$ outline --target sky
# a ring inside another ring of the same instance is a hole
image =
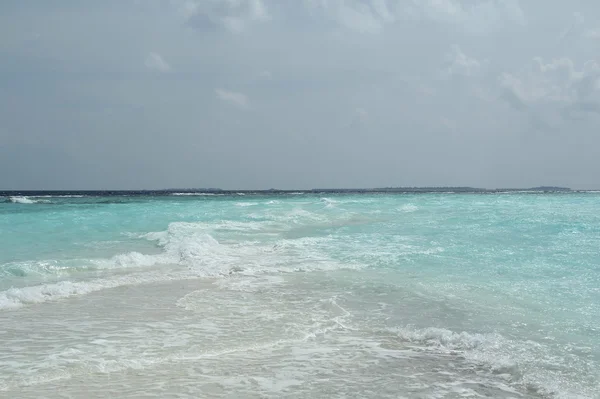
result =
[[[5,0],[0,3],[0,189],[150,189],[161,188],[288,189],[420,186],[525,187],[551,185],[585,189],[600,188],[600,3],[596,0],[552,1],[544,0],[287,0]]]

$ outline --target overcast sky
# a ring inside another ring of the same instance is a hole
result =
[[[490,188],[562,185],[578,188],[600,188],[600,1],[496,0],[80,0],[33,1],[5,0],[0,2],[0,189],[119,189],[188,187],[212,187],[245,189],[464,185]]]

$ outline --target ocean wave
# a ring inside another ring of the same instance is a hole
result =
[[[470,350],[491,344],[496,347],[503,339],[501,335],[495,334],[472,334],[465,332],[457,333],[446,329],[433,327],[420,329],[409,326],[403,327],[391,328],[390,331],[396,333],[401,340],[411,343],[416,343],[423,344],[427,347],[433,347],[442,351],[453,351],[462,350],[460,351]]]
[[[46,203],[50,203],[50,201],[48,200],[39,199],[31,197],[23,196],[10,196],[12,197],[8,197],[8,202],[19,204],[27,204]]]
[[[85,195],[37,195],[39,196],[35,196],[35,198],[83,198],[87,196]]]
[[[215,230],[226,229],[228,233],[235,232],[246,233],[250,236],[255,236],[256,232],[264,232],[265,224],[252,222],[226,222],[216,224],[183,222],[171,222],[166,230],[148,233],[137,236],[157,243],[160,253],[148,254],[134,251],[116,255],[111,258],[71,260],[66,263],[54,261],[25,262],[2,268],[13,276],[23,274],[51,274],[68,279],[70,275],[84,271],[117,271],[131,273],[149,273],[153,275],[161,270],[178,270],[187,278],[220,278],[234,275],[245,276],[361,268],[359,264],[342,263],[327,256],[325,251],[329,237],[313,237],[281,238],[268,242],[252,240],[231,241],[219,242],[213,235]],[[0,293],[0,309],[9,308],[90,293],[98,290],[147,281],[145,277],[136,278],[131,282],[127,276],[115,279],[82,281],[78,282],[64,281],[59,283],[11,289]]]
[[[496,375],[502,375],[512,384],[536,392],[544,397],[563,398],[593,398],[592,389],[576,384],[577,378],[566,378],[566,374],[585,375],[588,370],[596,369],[598,365],[592,360],[571,358],[567,356],[555,356],[556,349],[531,340],[526,341],[507,338],[497,333],[479,333],[457,332],[442,328],[416,328],[411,326],[388,329],[413,350],[433,352],[445,355],[462,357],[476,366],[481,367]]]
[[[411,213],[416,211],[419,209],[416,205],[412,204],[405,204],[398,208],[397,209],[402,212],[409,213]]]
[[[115,288],[121,286],[136,285],[173,280],[180,280],[194,278],[198,277],[188,273],[179,273],[167,274],[159,272],[154,273],[145,273],[109,278],[102,278],[85,281],[63,281],[55,283],[43,284],[19,288],[11,288],[5,291],[0,292],[0,310],[12,310],[20,308],[27,305],[38,304],[91,293],[105,289]]]
[[[245,273],[271,271],[286,271],[339,268],[344,266],[333,262],[327,263],[327,244],[328,234],[321,234],[322,230],[350,224],[371,222],[370,218],[355,221],[356,215],[349,213],[339,216],[331,217],[299,207],[295,207],[283,213],[275,213],[267,210],[260,220],[237,221],[227,220],[208,222],[171,222],[166,230],[145,233],[123,234],[132,239],[143,239],[156,242],[158,253],[135,251],[124,252],[107,258],[38,259],[0,264],[0,275],[8,278],[34,276],[69,276],[75,273],[100,271],[150,268],[165,265],[176,265],[195,270],[201,275],[208,276],[228,275],[232,269],[238,270],[242,264]]]
[[[237,202],[239,203],[234,204],[239,207],[247,207],[259,205],[257,202]]]
[[[176,196],[223,196],[226,194],[218,193],[211,193],[193,192],[183,192],[179,193],[173,193],[169,195]]]
[[[160,254],[139,257],[138,263],[150,263],[157,258],[162,262],[182,265],[208,276],[229,275],[233,271],[248,274],[271,272],[289,272],[301,270],[320,270],[345,267],[352,268],[356,265],[344,265],[331,260],[321,252],[319,247],[330,239],[326,237],[300,237],[293,239],[281,238],[272,243],[263,243],[255,241],[240,241],[221,243],[210,234],[215,230],[223,229],[245,233],[264,231],[265,224],[261,223],[226,222],[216,225],[209,225],[202,223],[175,222],[170,224],[166,231],[147,233],[145,238],[156,242],[164,251]]]
[[[321,202],[324,203],[326,208],[334,208],[338,202],[329,198],[320,198]]]
[[[86,265],[90,267],[89,261],[76,259],[59,261],[54,259],[47,259],[45,260],[35,260],[5,263],[0,265],[0,277],[24,277],[34,275],[42,276],[51,275],[61,275],[73,270],[81,270],[86,268]]]

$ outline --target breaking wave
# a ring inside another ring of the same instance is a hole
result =
[[[85,281],[62,281],[55,283],[43,284],[20,288],[11,288],[0,293],[0,309],[7,310],[12,310],[20,308],[27,305],[36,304],[68,298],[74,296],[83,295],[102,290],[122,286],[144,284],[174,280],[179,280],[193,278],[191,275],[182,273],[166,274],[159,272],[152,273],[142,273],[110,278],[103,278]]]
[[[575,398],[594,397],[594,393],[576,382],[577,378],[566,378],[565,370],[574,375],[583,375],[599,366],[592,360],[568,358],[570,356],[556,356],[556,348],[530,340],[526,341],[508,338],[496,333],[479,333],[457,332],[442,328],[418,328],[408,326],[390,329],[398,338],[413,350],[430,352],[446,356],[458,356],[470,362],[475,367],[503,377],[514,385],[539,394],[543,397],[564,398]]]
[[[182,192],[180,193],[173,193],[170,195],[175,196],[223,196],[226,194],[218,193],[212,193],[192,192]]]
[[[39,199],[25,196],[10,196],[12,197],[8,197],[8,202],[12,203],[21,204],[27,204],[46,203],[50,203],[50,200],[43,199]]]
[[[41,275],[60,276],[68,281],[74,273],[88,272],[103,273],[112,270],[122,273],[143,273],[134,277],[124,276],[110,279],[96,278],[85,281],[74,282],[70,281],[11,289],[0,293],[0,309],[10,309],[24,305],[49,301],[92,292],[122,285],[139,284],[151,281],[160,281],[160,272],[178,271],[180,278],[228,277],[235,274],[249,276],[361,267],[354,264],[345,264],[328,257],[322,247],[327,244],[328,237],[281,238],[268,242],[251,240],[219,241],[214,237],[214,230],[226,230],[230,233],[246,234],[249,238],[263,231],[268,224],[252,222],[224,222],[219,223],[185,222],[171,222],[166,230],[144,234],[139,237],[156,243],[160,253],[149,254],[133,251],[102,259],[83,259],[64,262],[53,260],[4,264],[0,270],[6,275],[12,276]],[[145,277],[144,273],[149,273],[149,277]]]

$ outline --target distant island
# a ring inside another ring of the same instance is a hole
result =
[[[468,187],[397,187],[399,188],[390,187],[375,189],[375,191],[390,192],[429,192],[433,193],[438,192],[469,193],[484,193],[507,192],[561,192],[572,191],[570,188],[550,186],[539,186],[541,187],[525,188],[506,188],[488,189]]]
[[[546,186],[540,186],[531,188],[505,188],[489,189],[469,187],[387,187],[381,188],[347,189],[325,188],[305,190],[283,190],[279,189],[255,190],[225,190],[217,188],[179,188],[148,190],[10,190],[0,191],[0,196],[11,196],[68,195],[99,196],[152,196],[181,194],[196,195],[206,194],[221,195],[253,195],[318,194],[380,194],[390,193],[405,194],[428,193],[469,193],[486,194],[519,192],[528,193],[555,193],[578,192],[566,187]]]

